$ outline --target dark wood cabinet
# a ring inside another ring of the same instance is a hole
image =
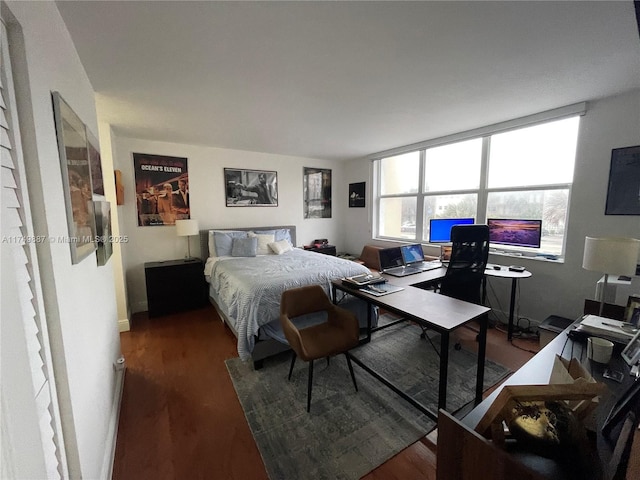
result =
[[[333,256],[337,255],[336,247],[332,245],[325,245],[321,247],[305,246],[305,250]]]
[[[149,316],[153,317],[202,307],[206,305],[207,299],[207,286],[204,277],[204,266],[202,261],[198,258],[186,260],[175,260],[145,263],[145,277]]]

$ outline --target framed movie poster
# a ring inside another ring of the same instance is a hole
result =
[[[360,182],[358,183],[353,183],[349,184],[349,207],[365,207],[365,194],[366,182]]]
[[[92,197],[92,184],[87,142],[86,128],[84,124],[58,92],[52,92],[52,99],[57,140],[61,167],[69,236],[72,263],[77,264],[96,250],[95,237],[95,222],[94,207]]]
[[[636,146],[614,149],[612,151],[607,197],[605,215],[640,215],[640,146]]]
[[[271,171],[236,169],[225,168],[224,173],[226,204],[227,207],[267,206],[278,206],[277,172]]]
[[[135,180],[138,226],[158,226],[175,225],[175,219],[190,219],[189,187],[188,180],[187,158],[137,153],[133,153]]]
[[[303,181],[304,219],[319,218],[331,218],[332,214],[332,181],[330,169],[323,169],[303,167]]]

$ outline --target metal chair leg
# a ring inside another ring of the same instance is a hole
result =
[[[288,379],[289,380],[291,379],[292,371],[293,371],[297,356],[295,352],[296,351],[292,351],[292,359],[289,372]]]
[[[344,354],[347,360],[347,362],[352,380],[355,388],[356,392],[358,392],[358,389],[351,361],[351,360],[347,351]]]
[[[314,361],[310,359],[309,363],[308,384],[308,393],[307,406],[307,410],[308,414],[310,412],[311,396],[312,389],[313,369],[313,365]]]

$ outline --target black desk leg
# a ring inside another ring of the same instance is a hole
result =
[[[509,314],[508,333],[508,340],[510,341],[512,340],[513,332],[514,315],[515,301],[517,281],[517,277],[512,279],[512,284],[510,302]]]
[[[484,314],[480,319],[480,329],[478,339],[478,350],[477,369],[476,386],[475,405],[477,406],[482,400],[484,378],[484,374],[486,354],[486,342],[488,323],[488,314]]]
[[[449,352],[449,332],[441,332],[440,361],[439,384],[439,393],[438,408],[441,409],[446,410],[447,387]]]

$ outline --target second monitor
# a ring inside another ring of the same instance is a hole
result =
[[[474,218],[430,218],[429,239],[429,243],[447,243],[451,241],[451,238],[450,234],[452,226],[459,225],[474,224]]]

